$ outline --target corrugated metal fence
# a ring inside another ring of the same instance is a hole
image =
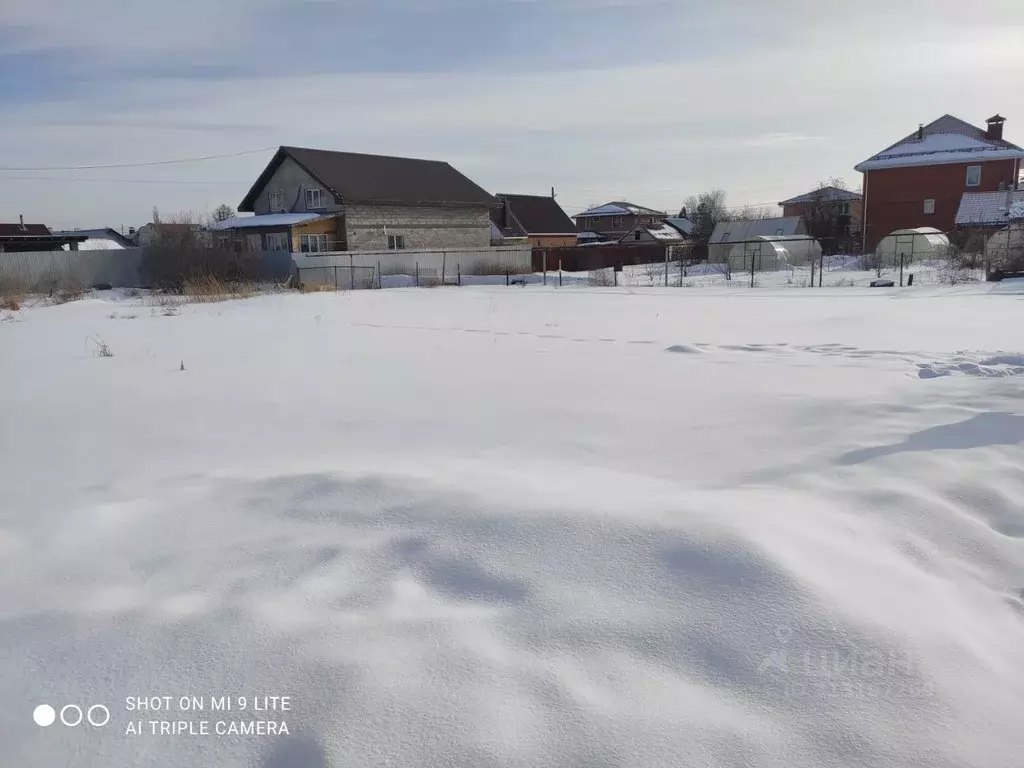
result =
[[[0,252],[0,286],[35,292],[47,292],[51,290],[73,288],[87,288],[97,285],[109,285],[113,287],[144,287],[141,274],[142,249],[119,249],[113,250],[33,252],[16,253]]]

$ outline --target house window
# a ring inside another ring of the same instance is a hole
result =
[[[266,250],[274,252],[286,252],[290,250],[288,242],[288,235],[285,233],[271,233],[266,235]]]
[[[622,223],[622,221],[621,217],[613,217],[612,222],[612,226],[613,228],[617,228],[621,227]]]
[[[970,166],[967,168],[966,181],[966,186],[971,187],[975,187],[980,186],[981,178],[981,166]]]
[[[778,236],[782,236],[784,233],[784,229],[782,228],[778,228],[775,233]]]
[[[302,253],[322,253],[328,251],[328,236],[325,234],[302,234],[300,237],[300,249]]]
[[[843,216],[847,216],[851,215],[851,204],[849,201],[845,201],[838,204],[838,209],[839,215]]]
[[[388,250],[398,250],[405,249],[405,244],[404,235],[388,235]]]
[[[726,242],[728,241],[731,234],[731,232],[725,232],[722,237],[720,241],[721,242]]]
[[[323,189],[309,189],[305,191],[305,208],[308,210],[321,209],[325,207],[324,200],[325,197]]]
[[[641,238],[641,230],[637,229],[634,233],[634,239],[638,242]]]
[[[930,215],[935,213],[935,199],[925,199],[924,202],[924,214]]]
[[[260,234],[256,233],[257,234],[249,234],[246,238],[247,250],[251,252],[257,252],[262,251],[262,239]]]
[[[281,212],[284,210],[283,201],[283,193],[280,191],[273,191],[269,193],[269,207],[271,212]]]

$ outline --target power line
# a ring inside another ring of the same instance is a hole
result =
[[[191,158],[176,159],[135,163],[105,164],[56,167],[0,167],[0,171],[9,172],[34,172],[67,171],[104,169],[114,169],[144,167],[201,162],[210,160],[241,156],[263,152],[277,149],[277,147],[266,147],[264,148]]]
[[[49,176],[19,176],[1,175],[0,180],[19,180],[69,182],[121,183],[136,184],[162,184],[188,185],[231,184],[247,185],[251,184],[251,180],[243,181],[226,180],[222,181],[210,180],[193,180],[121,179],[79,178],[72,178]]]

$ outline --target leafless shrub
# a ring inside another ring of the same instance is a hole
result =
[[[589,273],[588,280],[590,286],[607,287],[614,285],[614,276],[610,267],[605,269],[593,270]]]
[[[0,296],[0,310],[8,311],[11,312],[21,310],[21,305],[19,299],[12,295],[10,296]]]
[[[644,264],[644,272],[650,285],[654,285],[658,283],[659,280],[663,280],[665,271],[665,264],[656,262],[652,263]]]
[[[153,221],[154,237],[143,249],[141,270],[148,283],[153,287],[178,293],[185,292],[187,282],[194,284],[211,278],[224,285],[255,283],[259,276],[260,263],[249,254],[243,253],[225,237],[223,242],[216,242],[197,215],[185,213],[166,221],[157,220]]]
[[[938,272],[940,282],[951,286],[969,282],[975,282],[979,279],[977,274],[979,258],[973,253],[965,253],[956,246],[951,244],[945,250],[941,257],[941,262]]]
[[[58,305],[81,299],[84,295],[85,291],[83,287],[79,285],[70,285],[70,286],[56,290],[52,294],[53,302]]]
[[[99,336],[90,336],[87,337],[87,342],[91,342],[93,345],[93,355],[97,357],[110,358],[114,356],[107,343]]]
[[[715,274],[722,275],[726,281],[731,281],[733,276],[732,271],[732,264],[730,259],[728,258],[720,262],[709,263],[709,274]]]
[[[332,284],[321,283],[317,282],[304,282],[299,287],[300,292],[307,293],[332,292],[340,290]]]
[[[482,260],[471,264],[463,274],[475,276],[516,275],[528,274],[532,271],[529,267],[514,261],[501,261]]]

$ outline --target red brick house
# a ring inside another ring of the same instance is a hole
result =
[[[963,194],[1011,189],[1017,184],[1024,157],[1024,149],[1003,139],[1004,118],[997,114],[987,121],[987,129],[982,129],[947,114],[918,130],[856,166],[856,170],[863,173],[863,231],[865,252],[872,252],[879,241],[894,230],[922,227],[933,227],[944,232],[952,231]]]
[[[668,217],[666,213],[623,201],[613,201],[587,210],[574,216],[577,232],[582,233],[593,233],[594,239],[619,240],[638,225],[657,225]]]

